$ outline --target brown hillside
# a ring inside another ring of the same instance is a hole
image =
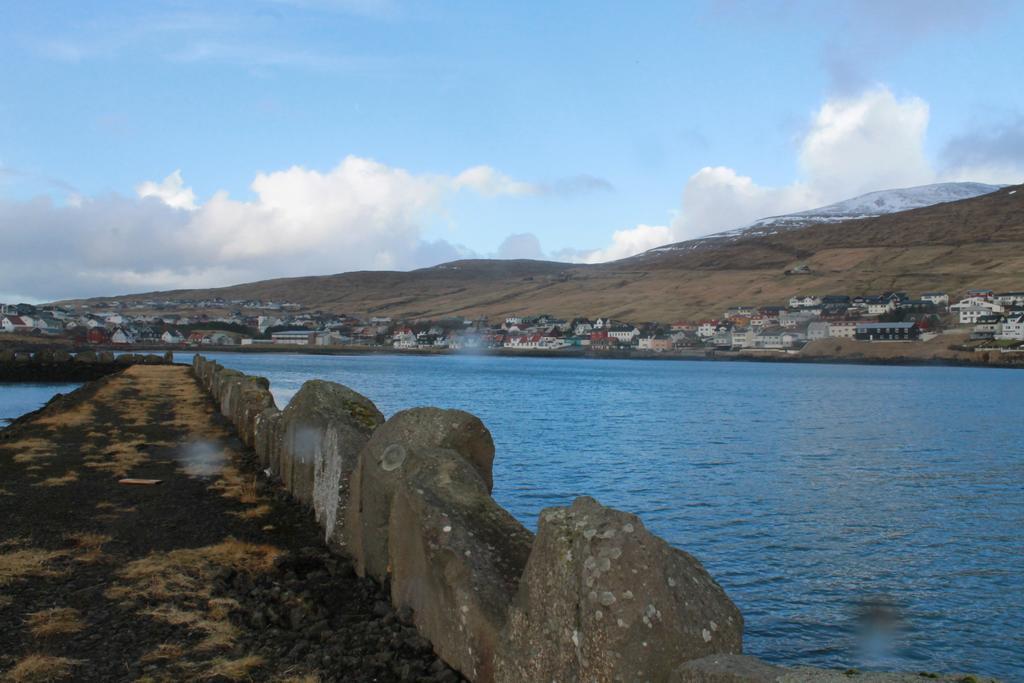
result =
[[[271,280],[211,290],[189,290],[162,294],[174,298],[205,298],[286,300],[325,310],[346,313],[431,318],[455,315],[499,317],[507,314],[608,315],[637,321],[694,318],[718,315],[731,304],[775,305],[798,293],[878,293],[885,290],[959,292],[969,288],[1024,289],[1024,186],[1014,186],[980,197],[875,218],[812,226],[765,236],[714,237],[682,243],[627,259],[593,266],[536,261],[465,260],[410,272],[365,272]],[[784,271],[805,263],[812,274],[787,276]],[[153,295],[133,295],[118,299],[143,299]]]

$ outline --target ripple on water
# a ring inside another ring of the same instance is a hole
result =
[[[216,358],[225,365],[268,377],[281,407],[309,377],[339,381],[371,397],[386,415],[421,404],[466,409],[483,419],[496,440],[495,498],[531,529],[542,507],[568,504],[580,492],[641,516],[649,528],[700,559],[742,609],[747,624],[745,650],[775,661],[837,667],[972,671],[1013,680],[1024,680],[1024,648],[1019,637],[1024,608],[1024,453],[1019,434],[1024,378],[1019,372],[984,369],[718,363],[663,363],[447,356],[427,358],[399,356],[339,357],[221,354]]]

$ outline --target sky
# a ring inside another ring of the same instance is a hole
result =
[[[286,276],[425,267],[459,258],[542,258],[586,263],[619,259],[657,246],[741,226],[761,217],[808,209],[875,190],[959,180],[1001,183],[1024,182],[1024,3],[1007,0],[816,0],[667,2],[406,2],[402,0],[220,0],[216,2],[37,2],[6,3],[0,37],[0,301],[38,301],[176,288],[216,286]]]

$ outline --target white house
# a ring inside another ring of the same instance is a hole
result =
[[[734,349],[750,348],[754,345],[755,331],[749,328],[734,328],[731,332],[731,347]]]
[[[830,331],[831,326],[829,322],[821,321],[813,321],[808,324],[807,331],[807,340],[825,339],[831,336]]]
[[[930,302],[938,306],[948,306],[949,302],[949,298],[948,294],[940,292],[926,292],[921,295],[921,300]]]
[[[588,335],[594,328],[593,324],[587,319],[577,321],[573,329],[573,334],[576,336]]]
[[[26,321],[23,317],[15,315],[8,315],[0,318],[0,328],[5,332],[28,332],[32,330],[32,325]]]
[[[123,328],[118,328],[110,335],[110,342],[114,344],[134,344],[135,342],[134,336],[128,331]]]
[[[639,336],[640,332],[637,328],[630,326],[615,326],[608,330],[608,337],[615,339],[620,343],[627,344],[631,344],[634,338]]]
[[[995,339],[1024,341],[1024,315],[1020,315],[1008,318],[1003,321],[1001,331],[995,337]]]
[[[160,337],[160,341],[165,344],[170,344],[174,345],[183,344],[185,340],[181,334],[173,330],[166,330]]]
[[[787,311],[783,311],[779,314],[778,321],[778,325],[785,328],[794,328],[810,322],[821,315],[819,310],[816,314],[813,310],[804,309],[806,310]]]
[[[789,301],[789,307],[794,308],[803,308],[819,306],[823,303],[821,297],[812,295],[798,295],[793,297]]]
[[[997,294],[995,297],[996,302],[1005,306],[1018,306],[1016,307],[1024,306],[1024,292],[1008,292]]]
[[[897,305],[895,300],[891,298],[887,298],[879,300],[867,302],[867,313],[871,316],[878,316],[895,310]]]
[[[697,328],[697,335],[702,339],[707,339],[712,337],[715,335],[718,324],[718,320],[704,320],[706,321],[701,321]]]
[[[959,320],[960,324],[974,324],[982,317],[1006,311],[1002,305],[983,297],[968,297],[953,305],[949,306],[949,310],[959,314]]]
[[[417,340],[416,336],[410,328],[404,328],[394,334],[392,338],[394,348],[403,349],[413,349],[417,348]]]
[[[300,331],[285,331],[272,333],[271,337],[274,344],[301,345],[310,345],[314,343],[316,334],[313,332],[298,330]]]
[[[833,338],[855,338],[856,330],[858,324],[856,321],[834,321],[829,323],[829,336]]]

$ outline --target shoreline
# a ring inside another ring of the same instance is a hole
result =
[[[34,352],[53,350],[111,352],[125,354],[164,352],[183,353],[288,354],[318,356],[353,356],[368,355],[421,356],[425,357],[456,355],[481,357],[538,358],[553,358],[603,360],[776,363],[929,367],[966,367],[1024,369],[1024,351],[1002,353],[997,349],[970,351],[954,351],[944,347],[935,348],[930,355],[889,355],[885,353],[909,346],[907,342],[851,342],[835,346],[841,353],[807,353],[808,347],[798,351],[754,350],[729,351],[710,349],[669,352],[644,352],[632,350],[593,351],[581,348],[553,350],[478,349],[468,350],[438,349],[396,349],[388,347],[271,345],[249,346],[211,346],[186,347],[162,345],[133,345],[129,347],[106,345],[71,347],[46,344],[18,345],[23,349]],[[16,379],[20,382],[52,381],[51,377]],[[22,376],[27,364],[19,361]],[[928,351],[918,347],[907,350]],[[849,348],[850,343],[857,344],[857,348]]]

